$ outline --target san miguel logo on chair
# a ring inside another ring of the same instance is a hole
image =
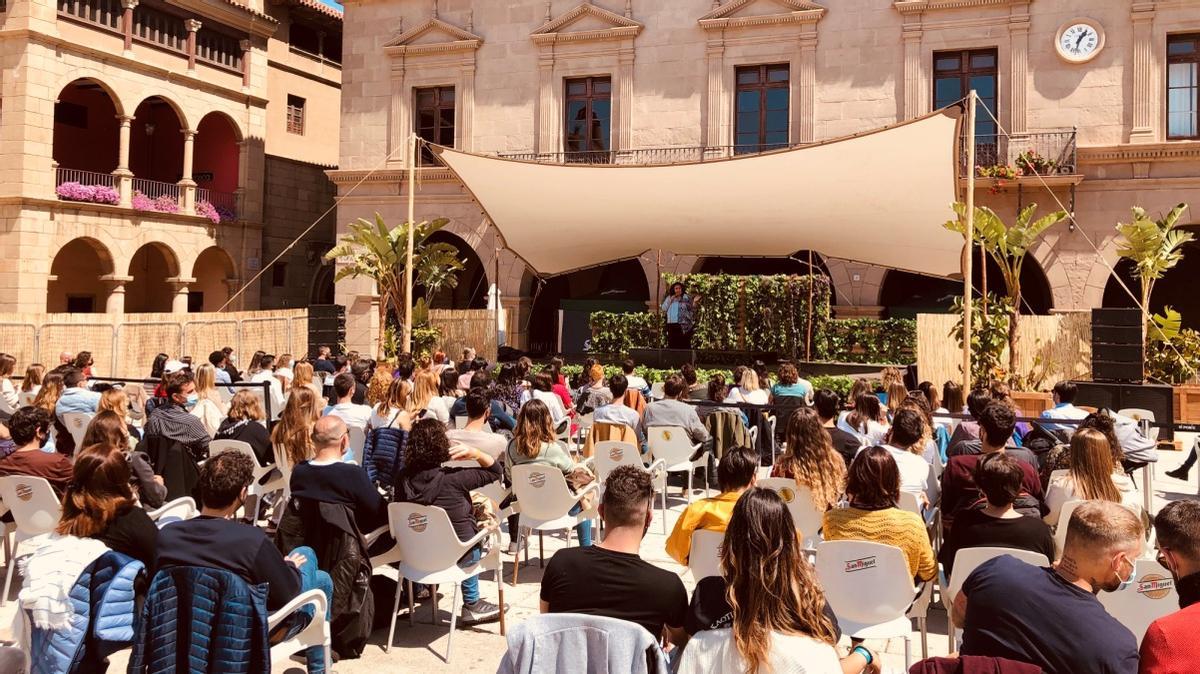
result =
[[[33,496],[33,490],[29,484],[21,483],[16,486],[16,494],[20,500],[27,502],[31,500]]]
[[[671,435],[671,431],[667,430],[661,431],[661,436],[664,441],[670,441],[672,436]]]
[[[542,472],[533,472],[529,474],[529,484],[535,488],[542,488],[546,482],[546,474]]]
[[[1136,592],[1150,599],[1162,599],[1169,595],[1173,587],[1173,579],[1156,574],[1148,574],[1136,584]]]
[[[780,497],[785,503],[790,504],[795,498],[795,492],[792,488],[788,487],[782,487],[778,492]]]
[[[875,568],[877,561],[875,556],[845,561],[845,572],[850,573]]]
[[[428,521],[426,516],[419,513],[413,513],[408,516],[407,521],[408,527],[416,533],[422,533],[427,527]]]
[[[612,446],[609,451],[609,457],[612,461],[617,462],[621,461],[624,455],[624,448],[619,446]]]

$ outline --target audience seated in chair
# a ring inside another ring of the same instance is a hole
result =
[[[809,409],[798,409],[791,417],[786,433],[786,450],[777,460],[770,473],[771,477],[781,477],[795,480],[797,485],[810,488],[814,504],[821,512],[836,507],[845,491],[847,474],[846,465],[842,457],[833,447],[830,434],[816,411]]]
[[[465,410],[468,421],[464,428],[447,430],[447,435],[451,442],[481,450],[496,460],[503,454],[508,442],[508,437],[493,431],[489,425],[491,414],[491,402],[484,388],[472,388],[465,397]]]
[[[1109,440],[1099,431],[1084,427],[1072,435],[1070,446],[1070,467],[1066,470],[1057,470],[1051,473],[1046,493],[1046,501],[1048,512],[1045,517],[1047,524],[1058,526],[1063,505],[1070,501],[1098,499],[1123,504],[1138,513],[1144,509],[1142,497],[1133,481],[1120,470],[1120,464],[1115,462]]]
[[[150,414],[138,450],[148,455],[157,475],[162,475],[167,491],[167,501],[190,495],[197,481],[197,463],[207,457],[210,437],[200,420],[189,413],[188,408],[195,403],[194,384],[190,373],[186,370],[166,376],[165,401]]]
[[[354,427],[365,431],[372,414],[372,409],[366,405],[353,402],[356,390],[357,381],[354,376],[348,373],[335,376],[333,390],[336,398],[335,402],[325,409],[322,414],[336,416],[342,419],[348,427]]]
[[[645,446],[645,436],[641,426],[641,416],[633,409],[625,404],[625,394],[628,388],[628,382],[624,374],[615,374],[609,381],[607,388],[611,395],[610,401],[595,408],[593,412],[593,423],[605,423],[622,424],[633,429],[637,437],[638,447]]]
[[[697,530],[725,531],[735,505],[744,491],[753,486],[757,478],[758,460],[757,452],[747,447],[733,447],[720,460],[717,472],[720,495],[690,503],[678,519],[665,544],[667,554],[681,564],[687,565],[690,553],[692,534]]]
[[[83,447],[99,444],[114,448],[124,454],[127,459],[131,476],[131,484],[135,489],[134,493],[141,506],[148,510],[159,508],[165,503],[166,491],[162,477],[155,474],[148,458],[144,453],[131,449],[127,425],[115,412],[106,410],[99,413],[90,423],[83,437]]]
[[[955,624],[963,628],[962,654],[1001,657],[1037,665],[1050,674],[1093,672],[1134,673],[1138,668],[1138,645],[1133,634],[1105,611],[1096,596],[1099,591],[1111,592],[1135,581],[1135,561],[1142,553],[1145,539],[1141,522],[1131,511],[1117,504],[1103,501],[1089,501],[1076,508],[1070,519],[1062,559],[1052,568],[1035,567],[1010,556],[1001,556],[984,563],[968,576],[954,602],[952,616]]]
[[[251,448],[261,466],[267,466],[274,463],[273,451],[269,432],[265,424],[265,415],[260,397],[254,391],[243,389],[236,392],[230,402],[228,416],[219,424],[214,440],[235,440],[247,443]]]
[[[992,400],[990,391],[985,388],[975,388],[968,394],[966,403],[967,411],[971,418],[960,421],[951,436],[947,452],[948,456],[953,456],[962,452],[960,445],[967,442],[979,440],[979,416]]]
[[[49,437],[52,417],[47,411],[34,407],[24,407],[17,410],[8,421],[8,431],[15,448],[11,453],[0,459],[0,476],[21,475],[45,478],[60,497],[72,479],[72,464],[68,456],[55,452],[47,452],[42,449]]]
[[[930,483],[930,464],[923,457],[926,422],[919,411],[907,409],[900,409],[895,413],[891,427],[881,447],[890,453],[895,461],[900,474],[901,491],[916,494],[926,502],[930,500],[934,487]]]
[[[684,428],[693,443],[702,443],[702,451],[711,449],[711,437],[698,416],[696,406],[681,402],[688,396],[688,388],[682,376],[672,374],[664,382],[664,399],[652,402],[647,406],[641,422],[641,429],[644,437],[646,429],[661,426],[672,426]]]
[[[159,530],[143,508],[137,506],[131,486],[131,472],[124,448],[105,444],[96,444],[85,447],[76,457],[71,484],[63,495],[61,518],[55,530],[58,534],[100,540],[110,549],[140,561],[146,569],[148,578],[152,577],[156,568]]]
[[[1140,647],[1140,674],[1182,674],[1195,670],[1200,659],[1200,642],[1195,638],[1200,627],[1200,502],[1193,500],[1182,500],[1167,504],[1154,518],[1158,562],[1170,571],[1179,598],[1180,610],[1153,622],[1147,631]]]

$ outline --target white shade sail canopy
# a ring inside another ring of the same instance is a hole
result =
[[[699,256],[787,256],[804,249],[825,255],[943,277],[959,274],[963,238],[943,228],[956,198],[956,148],[959,108],[947,108],[916,120],[880,130],[802,148],[708,162],[657,166],[544,164],[477,155],[435,146],[434,150],[467,187],[503,236],[506,247],[524,260],[540,276],[551,276],[639,255],[652,249]]]

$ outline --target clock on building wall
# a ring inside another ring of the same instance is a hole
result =
[[[1055,48],[1060,57],[1070,63],[1084,63],[1091,60],[1103,49],[1105,42],[1105,33],[1099,23],[1090,19],[1076,19],[1066,23],[1057,30],[1055,41]]]

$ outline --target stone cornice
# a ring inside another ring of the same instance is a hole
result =
[[[1026,4],[1032,0],[896,0],[892,6],[902,14],[918,14],[930,11],[985,7],[992,6],[1007,6],[1015,4]]]
[[[433,18],[403,33],[383,46],[385,53],[393,56],[404,55],[414,55],[477,50],[483,43],[483,38],[469,31],[437,18]],[[421,44],[410,44],[415,40],[433,31],[441,32],[451,38],[445,41]]]
[[[577,42],[631,39],[636,37],[644,27],[642,23],[594,5],[589,2],[580,5],[560,16],[549,21],[531,33],[531,40],[538,45],[547,45],[564,42]],[[576,32],[564,32],[563,30],[586,16],[590,16],[610,25],[610,27]]]
[[[354,185],[361,182],[374,184],[387,183],[404,183],[408,178],[408,170],[403,168],[388,168],[380,170],[339,170],[335,169],[324,171],[330,181],[337,185]],[[441,167],[431,167],[417,169],[417,181],[432,182],[445,182],[458,181],[450,169]]]
[[[792,11],[784,13],[738,17],[732,16],[742,9],[752,4],[758,0],[733,0],[701,17],[698,22],[703,29],[710,31],[722,30],[728,28],[738,28],[796,23],[817,23],[824,15],[827,9],[820,5],[802,0],[775,0]]]
[[[1174,141],[1166,143],[1138,144],[1126,144],[1107,146],[1079,147],[1078,152],[1078,162],[1093,164],[1172,161],[1200,161],[1200,141]]]
[[[0,196],[0,205],[12,205],[49,210],[68,210],[99,215],[123,217],[133,221],[163,221],[220,228],[220,227],[243,226],[253,228],[261,228],[263,224],[239,219],[235,222],[216,225],[206,216],[147,211],[113,205],[22,196]]]

